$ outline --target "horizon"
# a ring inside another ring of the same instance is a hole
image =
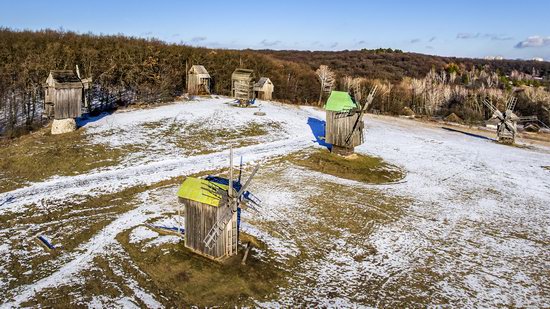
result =
[[[356,1],[345,1],[336,5],[320,4],[309,0],[296,3],[285,1],[279,2],[266,10],[250,5],[253,1],[244,1],[239,3],[211,2],[207,5],[196,3],[183,3],[171,1],[160,1],[154,5],[136,4],[123,1],[112,4],[104,0],[97,1],[94,8],[64,0],[53,3],[26,1],[0,4],[0,26],[17,31],[62,30],[80,34],[117,35],[147,39],[157,39],[166,43],[218,49],[228,49],[325,51],[336,51],[387,48],[398,49],[407,52],[447,57],[472,58],[502,57],[506,59],[531,60],[535,58],[550,60],[550,21],[544,16],[550,9],[550,3],[534,0],[503,5],[493,0],[479,4],[469,0],[458,4],[423,1],[415,3],[397,1],[392,4],[368,4]],[[517,18],[522,10],[530,10],[528,18]],[[97,12],[100,7],[110,7],[98,16]],[[527,26],[517,28],[517,23]]]

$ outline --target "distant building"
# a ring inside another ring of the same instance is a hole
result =
[[[242,69],[238,68],[232,73],[231,84],[231,93],[234,98],[241,100],[249,100],[254,99],[254,71],[247,69]]]
[[[266,77],[261,77],[260,79],[254,86],[255,97],[261,100],[271,100],[272,98],[272,94],[274,90],[274,86],[270,79]]]
[[[204,66],[200,65],[193,65],[188,72],[187,77],[187,90],[188,94],[193,95],[205,95],[210,94],[211,78]]]
[[[502,56],[487,56],[483,59],[488,60],[504,60],[504,57]]]
[[[535,57],[531,59],[533,60],[532,61],[542,62],[545,60],[543,58],[539,57]]]
[[[51,70],[44,86],[45,90],[44,111],[45,116],[49,118],[60,119],[76,118],[81,116],[82,112],[82,104],[85,100],[84,91],[89,89],[91,83],[91,79],[81,79],[78,74],[71,70]]]

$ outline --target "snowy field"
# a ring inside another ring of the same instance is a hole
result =
[[[233,145],[245,168],[257,162],[264,163],[250,189],[263,201],[258,213],[243,213],[243,230],[267,244],[267,250],[254,249],[253,258],[274,264],[278,275],[276,292],[257,299],[251,297],[238,302],[247,305],[267,306],[311,304],[348,307],[452,305],[458,307],[546,307],[550,301],[550,149],[541,146],[513,147],[404,119],[366,115],[366,141],[356,152],[377,156],[402,168],[407,174],[404,181],[389,185],[369,185],[307,170],[284,160],[284,156],[320,148],[310,126],[312,118],[324,120],[324,111],[261,101],[259,108],[242,109],[227,105],[228,98],[173,103],[152,109],[116,113],[88,123],[82,129],[94,143],[134,147],[134,151],[117,166],[105,167],[75,176],[56,176],[0,195],[0,307],[15,307],[40,304],[51,305],[57,299],[68,305],[96,307],[172,307],[168,291],[160,287],[139,261],[139,256],[157,248],[167,257],[174,252],[169,249],[183,245],[180,236],[160,233],[150,225],[182,226],[175,194],[182,176],[227,168],[228,146]],[[36,239],[37,234],[47,236],[58,248],[48,251]],[[255,111],[265,112],[266,116],[254,116]],[[223,132],[212,135],[209,130]]]

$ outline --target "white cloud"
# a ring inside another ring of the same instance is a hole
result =
[[[469,39],[478,38],[480,35],[480,33],[472,34],[474,33],[458,33],[456,38],[459,39]]]
[[[196,43],[201,42],[206,40],[207,38],[203,36],[199,36],[197,37],[193,37],[191,40],[191,42]]]
[[[264,46],[269,47],[277,45],[281,43],[282,42],[278,40],[276,41],[269,41],[265,39],[261,41],[260,44]]]
[[[413,39],[409,42],[413,44],[420,42],[422,40],[418,38],[414,38],[416,39]]]
[[[514,46],[517,48],[522,48],[539,47],[550,46],[550,36],[544,37],[540,36],[536,35],[538,36],[531,36],[529,37],[525,40],[519,42]]]
[[[491,34],[485,34],[484,36],[492,40],[501,41],[512,40],[513,38],[513,37],[505,35]]]

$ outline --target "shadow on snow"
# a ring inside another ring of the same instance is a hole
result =
[[[331,144],[326,143],[325,139],[325,121],[320,120],[316,118],[310,117],[309,116],[307,123],[309,126],[315,138],[315,142],[316,142],[321,146],[325,147],[330,150],[331,148]]]

